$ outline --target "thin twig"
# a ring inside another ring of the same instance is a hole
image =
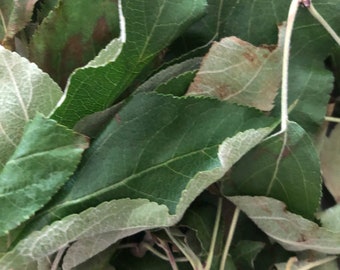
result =
[[[298,262],[298,261],[297,257],[293,257],[289,258],[289,259],[286,265],[285,270],[292,270],[292,267],[294,263]]]
[[[289,62],[290,50],[291,38],[296,15],[299,7],[300,0],[292,0],[290,6],[287,20],[286,31],[284,41],[283,55],[282,72],[281,96],[281,129],[280,133],[286,132],[288,125],[288,74]]]
[[[315,8],[311,1],[310,4],[307,8],[312,16],[317,20],[319,21],[319,22],[332,37],[340,47],[340,38],[330,25],[327,22],[320,14]]]
[[[234,211],[234,212],[231,224],[226,242],[223,252],[223,253],[219,270],[224,270],[225,268],[226,263],[229,250],[232,240],[236,227],[236,226],[240,212],[240,210],[237,206]]]
[[[208,257],[206,261],[205,270],[210,270],[212,263],[214,253],[216,242],[219,226],[221,217],[222,209],[223,198],[219,198],[217,208],[215,221],[212,238],[210,246],[209,251]]]
[[[331,122],[340,123],[340,118],[333,117],[329,116],[327,116],[323,119],[325,119],[325,121]]]

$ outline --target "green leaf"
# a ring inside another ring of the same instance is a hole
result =
[[[33,118],[37,112],[47,115],[51,113],[60,98],[62,93],[57,85],[48,75],[44,73],[34,64],[28,62],[27,59],[20,57],[18,54],[11,52],[0,46],[0,101],[1,105],[0,116],[0,172],[9,158],[13,153],[21,138],[26,122]]]
[[[312,250],[324,253],[333,254],[340,254],[340,234],[328,230],[322,227],[320,227],[315,223],[301,217],[301,216],[288,212],[284,203],[272,198],[257,196],[259,197],[241,196],[227,197],[232,202],[243,211],[244,211],[251,220],[270,237],[281,245],[287,250],[292,251]]]
[[[257,108],[264,111],[270,111],[273,107],[273,103],[281,82],[282,48],[284,37],[284,29],[281,28],[280,35],[277,48],[270,46],[256,47],[236,37],[229,37],[222,39],[219,43],[214,43],[209,52],[204,58],[199,71],[189,89],[188,94],[193,95],[204,95],[216,97],[222,100],[227,100],[230,102]]]
[[[252,241],[246,240],[242,240],[244,241],[239,241],[236,245],[236,246],[231,249],[231,255],[233,259],[235,264],[237,265],[239,269],[245,270],[254,269],[254,261],[259,253],[261,252],[265,245],[265,243],[261,242]]]
[[[108,232],[116,236],[115,241],[142,230],[173,225],[179,221],[188,207],[202,191],[222,177],[238,159],[271,132],[273,120],[252,109],[205,98],[178,98],[153,94],[140,94],[133,97],[130,101],[119,113],[119,120],[114,119],[86,153],[79,170],[51,204],[37,218],[27,225],[28,230],[36,230],[58,218],[64,219],[26,237],[14,248],[12,255],[5,255],[4,261],[26,262],[54,252],[64,245],[78,239]],[[99,202],[117,199],[84,211],[78,215],[64,216],[79,212],[91,206],[96,206]]]
[[[18,2],[11,0],[2,0],[0,4],[0,44],[5,45],[3,46],[10,45],[8,47],[13,49],[14,42],[13,40],[15,35],[26,26],[27,23],[30,22],[33,11],[34,6],[37,0],[23,0]]]
[[[120,111],[89,149],[79,170],[75,175],[71,185],[67,186],[61,193],[54,209],[49,211],[58,216],[64,216],[81,206],[80,211],[85,205],[92,206],[94,202],[111,199],[128,198],[146,198],[168,206],[172,214],[179,210],[180,205],[188,206],[182,197],[188,196],[190,201],[209,185],[195,185],[193,194],[181,193],[186,189],[191,188],[192,182],[201,181],[202,175],[196,173],[207,171],[213,175],[220,174],[221,163],[220,159],[226,159],[222,167],[229,167],[242,155],[243,151],[257,143],[270,131],[274,120],[261,115],[258,111],[205,98],[178,98],[153,94],[140,94],[133,97],[129,103]],[[228,157],[221,157],[217,155],[219,147],[234,149],[234,144],[239,145],[238,153],[225,153]],[[215,176],[204,180],[212,183],[216,181]],[[253,139],[240,146],[251,135]],[[229,141],[220,146],[227,137]],[[231,154],[238,158],[229,158]],[[164,189],[159,189],[160,185],[164,185]],[[96,182],[92,179],[101,179]],[[257,131],[249,129],[261,129]]]
[[[188,0],[184,1],[164,0],[153,2],[146,0],[141,1],[127,0],[123,2],[123,11],[126,22],[126,41],[120,54],[114,62],[108,62],[106,66],[93,69],[80,69],[74,74],[70,80],[67,92],[67,96],[61,107],[58,108],[53,117],[62,123],[70,127],[74,126],[76,122],[86,115],[103,110],[111,106],[116,100],[131,84],[141,71],[150,66],[152,62],[161,51],[167,46],[195,20],[202,15],[205,5],[205,0]]]
[[[332,47],[336,46],[334,41],[320,24],[311,16],[306,8],[300,8],[296,19],[292,38],[291,49],[291,56],[289,66],[289,105],[298,100],[298,104],[290,114],[292,120],[300,124],[303,128],[309,132],[316,132],[324,117],[329,97],[327,95],[331,90],[333,86],[333,81],[332,74],[325,69],[324,61],[329,54]],[[290,1],[275,0],[270,3],[263,1],[233,0],[228,2],[228,13],[224,15],[228,17],[223,32],[225,36],[232,36],[234,35],[255,45],[264,44],[274,44],[277,34],[277,25],[287,20],[288,9]],[[330,0],[326,1],[318,0],[314,0],[313,3],[316,8],[333,28],[338,34],[340,31],[340,6],[337,0]],[[276,116],[281,113],[278,105],[275,110]],[[275,103],[280,104],[279,95]]]
[[[320,167],[317,153],[310,138],[304,130],[294,122],[290,122],[288,127],[287,138],[287,142],[285,142],[285,134],[280,134],[266,140],[252,150],[246,155],[234,166],[230,176],[230,180],[237,190],[238,194],[249,195],[258,195],[269,196],[284,201],[287,205],[289,210],[302,215],[307,218],[312,219],[319,204],[321,193],[321,178]],[[228,182],[224,188],[225,194],[228,194]]]
[[[29,46],[30,56],[30,60],[34,62],[54,79],[60,86],[64,87],[69,76],[75,68],[82,66],[90,60],[115,37],[119,34],[119,27],[118,10],[116,1],[106,0],[88,1],[74,0],[72,1],[59,1],[58,5],[43,21],[33,36]]]
[[[177,93],[181,95],[185,94],[190,83],[195,73],[199,68],[200,63],[202,59],[197,57],[182,62],[178,64],[173,65],[166,68],[157,73],[137,88],[136,93],[143,92],[156,91],[160,93]],[[180,89],[181,91],[177,90]]]
[[[16,150],[4,167],[0,175],[0,203],[1,207],[0,216],[0,235],[4,235],[8,231],[15,228],[22,222],[26,220],[45,204],[49,201],[49,200],[68,179],[75,169],[80,160],[82,153],[87,146],[86,139],[59,125],[55,121],[43,118],[40,114],[29,123],[25,129],[24,134]]]

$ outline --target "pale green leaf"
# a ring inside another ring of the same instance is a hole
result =
[[[70,270],[89,260],[105,250],[112,245],[112,243],[116,242],[117,236],[109,232],[110,233],[105,233],[82,239],[77,241],[70,246],[65,254],[63,258],[63,265],[62,263],[63,270]],[[108,253],[113,253],[112,251]],[[110,249],[113,250],[113,248]]]
[[[315,223],[300,216],[287,211],[285,204],[278,200],[267,197],[233,196],[227,198],[231,201],[238,207],[262,230],[270,237],[284,247],[286,250],[293,251],[314,250],[322,253],[335,254],[340,254],[340,233],[333,232],[319,226]]]
[[[35,64],[31,63],[14,52],[11,52],[0,46],[0,136],[0,149],[1,153],[0,160],[0,171],[17,146],[22,135],[24,127],[27,121],[35,116],[38,111],[46,115],[50,114],[56,105],[62,94],[60,89],[54,81],[46,74],[41,71]]]
[[[87,146],[85,138],[62,126],[58,125],[55,121],[44,118],[38,114],[26,127],[22,138],[14,153],[5,165],[0,175],[0,203],[1,207],[0,216],[0,236],[13,229],[32,215],[45,204],[49,201],[49,200],[68,179],[75,169],[80,160],[82,153]]]
[[[119,113],[119,119],[114,119],[87,152],[79,169],[71,181],[56,197],[55,201],[32,222],[27,225],[28,230],[39,229],[45,224],[49,224],[58,217],[67,217],[25,237],[12,251],[3,258],[1,266],[27,262],[55,252],[62,246],[79,239],[109,232],[113,234],[111,239],[112,243],[124,237],[146,229],[173,225],[179,221],[188,207],[200,193],[223,176],[237,160],[272,131],[273,119],[269,119],[256,110],[205,98],[178,98],[153,94],[141,94],[133,97],[130,101]],[[101,201],[106,201],[116,199],[87,210],[91,206],[96,206]],[[80,215],[67,215],[84,210]],[[158,118],[153,117],[157,112]]]
[[[8,0],[2,0],[0,3],[0,44],[5,45],[3,46],[9,45],[9,47],[13,46],[12,40],[14,39],[14,36],[30,22],[33,11],[34,6],[37,0],[24,0],[20,1]]]
[[[230,102],[257,108],[266,111],[270,111],[273,107],[274,100],[280,85],[281,79],[282,49],[284,34],[284,28],[281,27],[278,46],[268,46],[256,47],[236,37],[228,37],[223,39],[219,42],[214,43],[209,52],[204,58],[194,81],[191,85],[188,92],[189,95],[205,95],[219,98]]]
[[[167,46],[193,22],[201,16],[205,7],[205,0],[191,0],[179,1],[169,0],[153,1],[145,0],[141,1],[131,0],[126,0],[122,2],[123,8],[123,12],[126,22],[126,41],[120,54],[114,62],[110,62],[105,66],[93,69],[79,70],[73,75],[69,82],[67,90],[67,96],[62,105],[58,108],[53,117],[67,126],[72,127],[83,117],[94,112],[101,111],[111,106],[116,100],[130,85],[139,74],[148,67],[150,70],[152,62],[163,49]]]
[[[329,230],[340,233],[340,204],[338,204],[328,209],[323,212],[321,212],[318,216],[321,221],[322,225]]]
[[[312,220],[319,204],[321,193],[321,176],[318,155],[310,138],[306,132],[296,123],[290,122],[288,126],[287,139],[285,143],[285,134],[280,134],[266,140],[252,150],[246,155],[234,166],[230,176],[230,183],[237,189],[237,194],[250,195],[258,195],[269,196],[284,201],[287,205],[290,211],[300,214]],[[225,194],[229,194],[228,181],[224,189]]]

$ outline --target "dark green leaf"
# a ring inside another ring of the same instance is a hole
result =
[[[30,56],[30,60],[34,62],[54,79],[60,85],[64,87],[71,72],[76,68],[85,64],[90,60],[115,37],[119,34],[119,25],[117,4],[111,0],[84,1],[82,0],[73,0],[71,1],[59,1],[58,5],[44,20],[35,33],[29,46]]]
[[[313,219],[320,200],[321,192],[321,178],[320,167],[317,153],[310,138],[304,130],[294,122],[289,123],[287,137],[287,142],[285,143],[285,134],[277,135],[266,140],[252,150],[239,161],[233,168],[230,179],[240,194],[249,195],[260,195],[273,197],[283,201],[287,204],[289,210],[302,215],[307,218]],[[224,192],[228,195],[228,184],[224,187]]]
[[[239,241],[233,249],[231,249],[231,254],[235,264],[237,265],[239,269],[245,270],[249,270],[254,269],[254,261],[259,252],[264,248],[265,244],[265,243],[261,242],[257,242],[253,241],[243,240],[244,241]]]
[[[195,20],[202,15],[205,5],[205,0],[190,0],[182,1],[164,0],[153,2],[146,0],[141,1],[127,0],[123,2],[123,11],[126,22],[126,41],[120,54],[114,62],[109,62],[104,66],[96,68],[84,69],[80,69],[72,76],[67,92],[67,96],[64,102],[55,113],[53,117],[62,123],[72,128],[76,122],[86,115],[103,110],[112,105],[117,98],[127,89],[140,72],[148,66],[163,49],[181,33]]]
[[[311,16],[306,8],[300,8],[297,17],[294,28],[291,49],[291,58],[289,66],[289,103],[291,104],[298,100],[298,104],[291,113],[291,119],[297,122],[305,129],[309,132],[315,132],[322,121],[325,114],[328,98],[327,94],[331,92],[333,79],[331,73],[325,69],[324,61],[329,54],[331,49],[336,44],[321,25]],[[229,13],[225,14],[227,20],[224,29],[224,36],[230,36],[234,35],[255,45],[266,44],[274,44],[277,34],[277,25],[287,20],[288,8],[291,1],[286,1],[276,0],[269,3],[266,1],[233,0],[228,2],[228,7]],[[330,0],[326,1],[318,0],[313,1],[315,6],[338,34],[340,31],[340,6],[337,0]],[[279,106],[277,106],[276,115],[280,113]],[[281,104],[278,96],[276,104]]]
[[[175,213],[179,202],[182,203],[183,190],[187,190],[197,176],[198,172],[219,170],[221,162],[217,154],[220,146],[226,138],[236,139],[239,132],[241,141],[230,142],[232,148],[237,144],[239,148],[237,153],[231,154],[240,157],[243,152],[242,148],[248,149],[272,128],[265,129],[272,124],[273,120],[261,115],[258,111],[205,98],[177,98],[152,94],[146,95],[142,94],[135,96],[116,116],[101,135],[93,144],[85,157],[80,170],[75,174],[74,179],[62,192],[56,205],[52,211],[58,216],[64,216],[77,209],[81,210],[86,205],[90,206],[99,201],[123,198],[146,198],[168,206],[171,213]],[[240,133],[248,130],[252,133],[259,135],[253,137],[254,141],[250,140],[243,145],[238,145],[249,135]],[[195,187],[195,193],[202,191],[208,182],[218,180],[213,177],[205,180],[205,185]],[[229,157],[230,153],[226,153],[227,162],[235,162],[234,158]],[[261,131],[249,130],[254,129],[265,128]],[[163,185],[163,189],[158,188]]]
[[[61,186],[66,182],[75,169],[80,160],[82,153],[87,146],[86,139],[59,125],[54,121],[37,116],[27,125],[22,138],[14,153],[6,164],[0,175],[0,203],[1,207],[0,216],[0,235],[4,234],[26,220],[45,204],[49,201],[52,195],[56,193]]]

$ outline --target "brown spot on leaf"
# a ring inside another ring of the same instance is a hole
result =
[[[249,52],[245,52],[244,54],[243,52],[243,56],[250,62],[254,62],[255,61],[257,56],[253,53]]]
[[[270,52],[274,51],[277,47],[277,45],[270,45],[264,44],[260,46],[261,48],[266,49]]]
[[[110,29],[104,17],[100,17],[102,18],[99,18],[93,30],[92,35],[93,41],[97,43],[107,43],[113,35],[110,33]]]

